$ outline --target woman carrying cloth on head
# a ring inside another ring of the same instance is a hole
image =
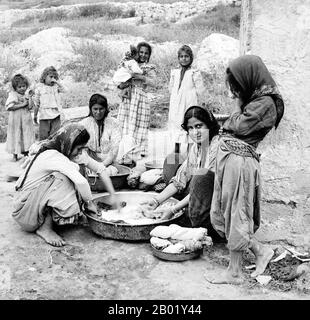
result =
[[[91,158],[85,153],[81,153],[89,139],[89,135],[84,126],[77,124],[70,124],[60,129],[47,140],[42,141],[39,149],[36,153],[29,161],[24,173],[20,177],[17,182],[16,187],[17,194],[14,203],[13,217],[23,230],[30,232],[34,232],[41,237],[48,243],[54,246],[63,246],[65,242],[53,229],[53,223],[61,225],[77,223],[82,216],[85,208],[93,213],[97,213],[96,208],[92,201],[92,196],[88,181],[79,173],[79,164],[83,164],[90,169],[96,172],[105,184],[108,191],[111,195],[113,204],[118,208],[118,204],[114,196],[114,189],[111,181],[106,172],[105,167]]]
[[[226,71],[226,81],[232,93],[238,100],[238,108],[223,125],[223,133],[220,137],[216,153],[214,188],[210,215],[212,225],[219,234],[227,239],[227,246],[230,252],[230,262],[228,268],[224,274],[214,276],[206,275],[207,280],[213,283],[242,283],[241,268],[242,252],[250,248],[256,258],[256,269],[250,276],[255,277],[263,273],[273,255],[272,249],[260,243],[253,237],[260,224],[260,202],[261,180],[259,156],[256,152],[256,148],[259,143],[273,127],[277,128],[282,118],[284,111],[284,102],[272,77],[260,57],[252,55],[246,55],[233,60],[229,65]]]

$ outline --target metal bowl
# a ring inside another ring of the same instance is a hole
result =
[[[146,170],[157,169],[163,169],[163,166],[164,160],[155,160],[147,162],[144,164],[146,168]]]
[[[161,221],[157,221],[151,224],[143,224],[145,225],[138,224],[134,225],[130,224],[116,222],[112,222],[104,221],[90,213],[85,213],[88,219],[89,225],[93,232],[102,237],[112,239],[130,241],[147,241],[151,239],[150,233],[156,226],[163,225],[169,225],[173,223],[177,223],[183,215],[183,211],[179,211],[173,218],[169,220]],[[121,191],[114,193],[120,201],[124,201],[130,205],[136,204],[154,197],[157,193],[153,192],[131,191]],[[94,196],[93,199],[95,203],[99,201],[103,202],[107,204],[111,204],[110,199],[110,195],[106,193],[104,194],[99,194]],[[179,201],[173,198],[166,200],[176,204]]]
[[[189,260],[197,258],[202,254],[203,250],[204,249],[199,249],[194,251],[178,253],[167,253],[160,250],[156,248],[151,244],[151,250],[153,254],[153,255],[162,260],[171,261],[175,261],[177,262]]]
[[[118,173],[116,175],[110,176],[114,189],[118,190],[127,187],[127,177],[129,176],[130,172],[130,168],[127,167],[122,165],[116,164],[112,164],[118,169]],[[92,174],[87,177],[89,183],[92,191],[98,192],[102,192],[107,191],[104,184],[103,183],[96,174]]]

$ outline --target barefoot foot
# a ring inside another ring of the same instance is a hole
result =
[[[36,234],[42,238],[49,244],[53,246],[59,247],[65,245],[65,241],[54,231],[53,231],[52,227],[53,223],[52,218],[48,213],[45,218],[45,220],[43,224],[36,230]]]
[[[244,280],[242,279],[241,275],[234,275],[230,272],[228,271],[226,271],[215,275],[211,275],[207,273],[204,274],[205,279],[209,282],[215,284],[233,284],[237,285],[241,284]]]
[[[57,234],[52,230],[43,229],[39,228],[40,229],[36,230],[36,234],[42,238],[49,244],[53,246],[60,247],[65,245],[65,241]]]
[[[265,270],[268,264],[272,258],[274,254],[274,252],[271,248],[267,247],[262,247],[259,254],[256,255],[256,269],[251,275],[252,278],[254,278],[262,274]]]

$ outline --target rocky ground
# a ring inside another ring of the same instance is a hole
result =
[[[290,284],[283,287],[270,284],[266,286],[261,285],[248,277],[249,271],[244,270],[248,278],[241,286],[225,285],[214,285],[205,281],[204,273],[217,273],[225,269],[228,262],[228,252],[224,245],[218,245],[208,250],[199,259],[182,262],[168,262],[159,260],[151,254],[149,243],[131,243],[104,239],[95,235],[88,226],[59,228],[59,233],[66,239],[67,245],[62,248],[54,248],[35,235],[22,232],[11,216],[13,206],[14,182],[6,182],[6,176],[10,173],[17,173],[19,169],[18,164],[14,163],[4,149],[5,145],[1,143],[0,148],[0,290],[0,299],[103,299],[107,300],[122,299],[165,299],[172,300],[231,299],[260,300],[269,299],[309,299],[309,273]],[[310,218],[309,211],[303,211],[289,206],[262,202],[263,220],[256,237],[271,245],[280,253],[283,245],[309,252]],[[150,150],[157,150],[156,145],[163,145],[165,138],[163,131],[151,131],[150,136]]]

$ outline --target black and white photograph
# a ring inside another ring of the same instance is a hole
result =
[[[212,302],[237,300],[245,302],[310,300],[310,0],[300,0],[0,0],[0,300],[12,301],[37,300],[61,301],[94,300],[101,301],[101,319],[206,318],[212,306],[218,311],[240,310],[241,305],[213,305]]]

